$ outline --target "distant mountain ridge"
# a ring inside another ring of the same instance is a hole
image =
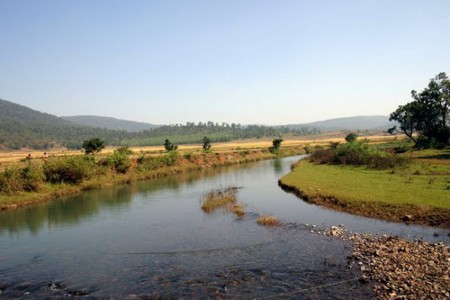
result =
[[[296,129],[304,127],[317,128],[323,131],[350,130],[385,130],[396,125],[396,123],[389,121],[389,116],[375,115],[373,116],[360,116],[337,118],[322,121],[318,121],[309,123],[297,124],[290,124],[285,126],[292,129]]]
[[[62,146],[73,149],[80,149],[84,140],[96,137],[102,139],[109,145],[141,146],[162,145],[166,138],[177,144],[196,143],[201,143],[205,135],[213,142],[223,142],[233,140],[253,138],[272,138],[280,136],[293,138],[333,130],[384,130],[395,125],[389,121],[387,116],[363,116],[334,119],[316,122],[283,126],[246,125],[208,122],[189,122],[184,125],[179,124],[157,126],[152,124],[121,120],[113,118],[93,116],[85,116],[84,121],[77,120],[85,125],[81,125],[69,120],[71,117],[60,118],[50,114],[37,111],[15,103],[0,99],[0,149],[19,149],[23,148],[46,149]],[[91,126],[85,126],[89,123],[85,120],[93,122]],[[123,130],[105,129],[109,127]]]
[[[86,126],[116,130],[122,130],[128,132],[138,132],[155,128],[160,126],[148,123],[131,121],[108,117],[88,115],[79,115],[77,116],[64,116],[60,117],[60,118],[73,123]]]
[[[125,132],[102,129],[78,125],[62,119],[50,114],[40,112],[15,103],[0,99],[0,149],[18,149],[22,148],[47,149],[56,146],[64,146],[70,148],[80,148],[82,144],[83,140],[94,137],[99,137],[111,144],[116,144],[125,137]]]

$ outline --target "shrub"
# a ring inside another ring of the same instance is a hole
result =
[[[332,149],[319,149],[313,152],[310,157],[310,160],[315,163],[320,164],[334,164],[339,163],[339,161],[336,156],[336,150],[331,148]]]
[[[116,150],[108,157],[108,161],[109,165],[113,167],[116,172],[125,174],[129,169],[132,165],[131,159],[129,157],[127,153],[128,153],[128,148],[121,148],[117,150]]]
[[[92,172],[95,167],[95,159],[91,156],[67,156],[48,161],[43,167],[46,182],[57,183],[64,183],[79,184],[82,180],[87,178],[91,176]]]
[[[310,154],[313,153],[314,150],[313,147],[309,146],[311,145],[308,145],[304,146],[304,149],[306,154]]]
[[[132,155],[133,153],[133,151],[131,149],[130,150],[128,146],[123,146],[125,147],[121,147],[116,150],[117,151],[120,153],[123,153],[127,155]]]
[[[5,169],[0,175],[0,193],[11,195],[15,194],[19,192],[27,191],[32,192],[39,190],[44,179],[44,175],[40,166],[36,164],[30,163],[22,169],[16,167],[10,168]]]
[[[174,151],[177,150],[178,146],[174,144],[171,143],[170,140],[166,139],[164,145],[165,150],[168,152]]]
[[[409,162],[407,158],[402,157],[376,149],[368,144],[367,141],[359,141],[361,142],[356,142],[337,145],[336,148],[320,149],[315,150],[311,155],[310,160],[311,161],[318,164],[333,164],[352,165],[357,166],[362,165],[366,165],[371,168],[376,169],[386,169],[405,165]]]
[[[9,195],[15,194],[18,192],[23,191],[23,182],[20,175],[21,175],[21,171],[17,168],[15,167],[11,167],[13,168],[8,168],[3,171],[0,175],[0,192]]]
[[[188,153],[184,153],[183,156],[185,159],[190,160],[192,157],[192,152],[186,152]]]
[[[355,142],[358,136],[354,133],[349,133],[345,138],[346,142],[351,143]]]
[[[85,140],[82,145],[82,147],[85,151],[85,154],[92,154],[100,152],[105,146],[105,142],[98,138],[92,138],[94,139]]]
[[[178,162],[178,154],[176,151],[172,151],[170,152],[169,152],[165,155],[157,157],[145,157],[143,154],[142,156],[138,158],[138,170],[142,171],[147,170],[154,170],[163,167],[176,165]]]
[[[385,152],[386,153],[380,152],[370,157],[370,161],[368,162],[368,166],[373,169],[377,169],[381,170],[386,169],[398,167],[402,167],[406,165],[410,162],[410,158],[407,158],[389,153]]]
[[[277,138],[272,141],[273,146],[269,148],[270,153],[277,155],[279,155],[281,146],[281,144],[283,141],[283,139],[279,138]]]
[[[203,139],[203,143],[202,147],[204,151],[206,151],[210,150],[211,146],[211,142],[209,138],[205,136]]]
[[[40,189],[41,185],[45,179],[43,171],[41,167],[35,164],[34,164],[29,163],[26,167],[22,169],[21,174],[22,182],[23,186],[23,190],[31,192],[37,191]]]

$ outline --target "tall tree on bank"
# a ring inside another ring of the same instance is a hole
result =
[[[93,139],[86,140],[83,142],[82,146],[83,150],[84,148],[85,154],[92,154],[99,153],[105,146],[105,142],[102,140],[98,138],[91,138]]]
[[[397,110],[391,113],[390,119],[398,122],[401,130],[418,146],[424,147],[433,146],[444,146],[449,144],[450,132],[449,121],[450,99],[450,81],[445,72],[438,74],[435,78],[431,79],[429,84],[423,91],[419,93],[414,90],[410,93],[414,100],[404,105],[399,106]],[[415,138],[413,133],[418,133],[419,137]]]

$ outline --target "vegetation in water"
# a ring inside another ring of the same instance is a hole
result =
[[[145,152],[135,153],[126,147],[121,147],[108,154],[91,155],[53,156],[43,159],[24,160],[16,163],[12,163],[0,170],[0,209],[7,209],[56,198],[64,195],[76,193],[81,191],[115,184],[155,178],[189,171],[273,158],[273,155],[260,149],[244,150],[246,154],[242,155],[241,151],[229,151],[217,153],[205,152],[200,149],[196,151],[180,154],[176,151],[172,151],[162,154],[147,153]],[[282,155],[292,155],[302,153],[299,148],[283,149]],[[236,203],[236,207],[230,207],[238,215],[242,215],[238,208],[240,204]]]
[[[233,211],[236,204],[237,200],[236,194],[238,189],[237,187],[227,187],[229,188],[211,190],[211,191],[204,195],[201,207],[204,212],[209,213],[213,212],[219,209],[225,209],[229,211]]]
[[[263,215],[259,217],[256,222],[257,222],[257,224],[264,226],[275,226],[279,224],[279,221],[277,217],[275,216],[267,215]]]

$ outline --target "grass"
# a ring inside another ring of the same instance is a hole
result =
[[[243,205],[239,204],[237,204],[232,207],[232,211],[236,216],[241,217],[245,215],[245,211],[244,210]]]
[[[218,210],[223,210],[227,212],[234,213],[236,216],[241,217],[245,215],[245,213],[243,205],[237,203],[237,197],[236,195],[239,188],[234,186],[221,189],[214,189],[204,195],[201,208],[206,213],[210,213],[214,212]]]
[[[209,213],[216,211],[218,209],[225,208],[229,208],[229,210],[232,210],[237,200],[236,196],[237,188],[235,187],[230,187],[223,189],[215,189],[207,193],[203,198],[202,205],[201,207],[204,212]]]
[[[257,224],[264,226],[275,226],[279,224],[279,221],[277,217],[275,216],[266,215],[262,215],[256,220]]]
[[[291,189],[311,201],[334,208],[338,207],[344,210],[364,215],[396,220],[400,219],[402,214],[410,213],[416,215],[418,219],[426,219],[426,215],[436,214],[449,219],[445,222],[450,222],[450,160],[445,158],[450,149],[439,150],[416,151],[403,154],[412,158],[412,163],[405,167],[385,170],[370,170],[364,166],[317,165],[305,160],[300,162],[293,168],[292,172],[281,179],[279,184],[287,189]]]

